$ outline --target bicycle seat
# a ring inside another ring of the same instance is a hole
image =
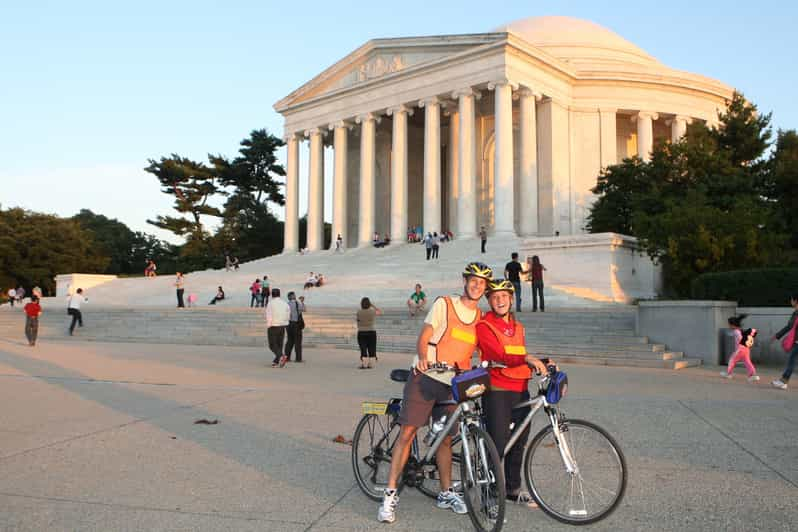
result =
[[[393,369],[390,374],[390,380],[397,382],[407,382],[409,379],[410,371],[406,369]]]

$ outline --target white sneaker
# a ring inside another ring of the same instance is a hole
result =
[[[727,373],[724,369],[723,371],[720,372],[720,376],[725,378],[730,379],[732,378],[732,374]]]
[[[467,507],[462,496],[450,489],[449,490],[440,492],[437,499],[437,507],[442,509],[451,508],[456,514],[465,514],[468,512]]]
[[[760,377],[757,375],[751,375],[753,376],[748,377],[748,382],[756,382],[760,380]]]
[[[780,379],[779,379],[772,381],[772,385],[777,388],[784,390],[786,390],[788,386],[787,383],[784,382]]]
[[[387,489],[384,491],[382,503],[379,508],[378,515],[378,522],[394,523],[395,519],[395,513],[399,498],[397,490],[389,490]]]

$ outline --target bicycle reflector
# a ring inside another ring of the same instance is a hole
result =
[[[566,373],[562,372],[556,372],[551,377],[546,392],[546,401],[550,404],[556,404],[563,398],[566,396],[568,387],[568,379]]]

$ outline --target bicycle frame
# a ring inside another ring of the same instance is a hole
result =
[[[556,414],[548,408],[550,406],[543,395],[535,397],[514,406],[513,410],[527,407],[531,407],[530,411],[523,421],[513,429],[511,436],[504,450],[503,456],[506,456],[517,442],[526,429],[531,423],[533,416],[542,408],[547,411],[550,423],[552,427],[555,438],[558,444],[558,448],[564,463],[566,470],[569,474],[578,474],[578,466],[573,459],[566,439],[562,437],[562,432]]]
[[[455,423],[461,422],[464,423],[469,423],[466,421],[461,419],[464,415],[473,411],[472,401],[466,401],[459,404],[447,421],[443,429],[438,434],[430,447],[422,458],[422,462],[425,463],[429,462],[435,454],[445,438],[450,432]],[[460,432],[463,433],[466,427],[461,426]]]

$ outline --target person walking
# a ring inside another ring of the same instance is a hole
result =
[[[250,307],[255,307],[259,306],[259,301],[261,296],[260,291],[261,293],[261,283],[259,278],[257,278],[250,287],[251,296]]]
[[[511,254],[511,261],[506,264],[504,274],[505,278],[511,282],[514,288],[516,304],[515,306],[516,312],[521,312],[521,279],[520,277],[523,272],[523,267],[518,259],[519,255],[516,251]]]
[[[344,251],[343,246],[343,242],[342,235],[338,233],[335,243],[336,246],[335,249],[336,252],[342,252]]]
[[[440,244],[440,237],[437,232],[433,232],[432,243],[432,258],[437,259],[438,259],[439,250]]]
[[[427,233],[427,235],[424,239],[424,243],[426,252],[426,260],[430,260],[432,252],[433,244],[432,245],[433,239],[432,235],[431,233]]]
[[[481,253],[486,253],[487,233],[485,226],[481,226],[479,233],[479,234],[481,241]]]
[[[290,311],[288,304],[280,298],[280,289],[274,287],[271,291],[271,297],[265,311],[266,318],[267,336],[268,345],[274,356],[272,367],[284,367],[288,358],[283,354],[283,346],[286,329],[289,323]]]
[[[790,297],[790,304],[794,310],[786,326],[777,332],[771,339],[771,341],[780,340],[783,348],[788,354],[788,358],[787,363],[780,379],[774,380],[771,384],[775,387],[783,390],[787,389],[790,378],[794,370],[798,353],[798,334],[796,334],[796,328],[798,328],[798,292],[794,292]]]
[[[72,320],[69,329],[69,335],[72,336],[73,334],[76,323],[77,323],[79,327],[83,327],[82,313],[80,309],[83,302],[87,302],[88,300],[83,294],[82,288],[78,288],[75,293],[68,298],[68,315],[72,316]]]
[[[39,297],[33,295],[30,302],[25,305],[24,310],[26,315],[25,334],[30,346],[35,346],[38,332],[39,316],[43,313],[39,301]]]
[[[11,307],[13,308],[16,300],[16,289],[12,287],[12,288],[8,289],[7,294],[9,301]]]
[[[753,344],[757,333],[757,329],[750,329],[742,330],[742,321],[747,315],[743,314],[731,317],[727,321],[733,331],[736,348],[730,359],[726,370],[721,370],[720,375],[728,379],[732,379],[734,366],[741,361],[744,364],[748,373],[748,382],[754,382],[760,380],[755,367],[751,361],[750,354],[750,348]]]
[[[544,286],[543,279],[543,271],[547,270],[540,262],[539,258],[536,254],[531,260],[528,267],[529,275],[531,283],[533,304],[533,312],[537,312],[538,306],[538,297],[540,302],[540,308],[541,312],[545,312],[545,304],[543,290]]]
[[[287,339],[284,354],[287,362],[291,360],[291,351],[295,350],[295,361],[299,363],[303,362],[302,357],[302,348],[303,330],[305,326],[303,315],[305,309],[304,300],[304,296],[300,296],[297,301],[295,292],[291,291],[287,295],[289,310],[289,320],[287,328]]]
[[[382,315],[382,311],[372,304],[367,296],[361,299],[361,308],[357,311],[356,318],[358,331],[357,338],[360,351],[360,355],[361,364],[358,369],[368,369],[372,368],[372,359],[376,360],[376,348],[377,344],[376,323],[376,317]]]
[[[185,307],[183,298],[184,294],[184,278],[182,272],[176,272],[176,277],[174,285],[176,288],[177,308],[183,308]]]

